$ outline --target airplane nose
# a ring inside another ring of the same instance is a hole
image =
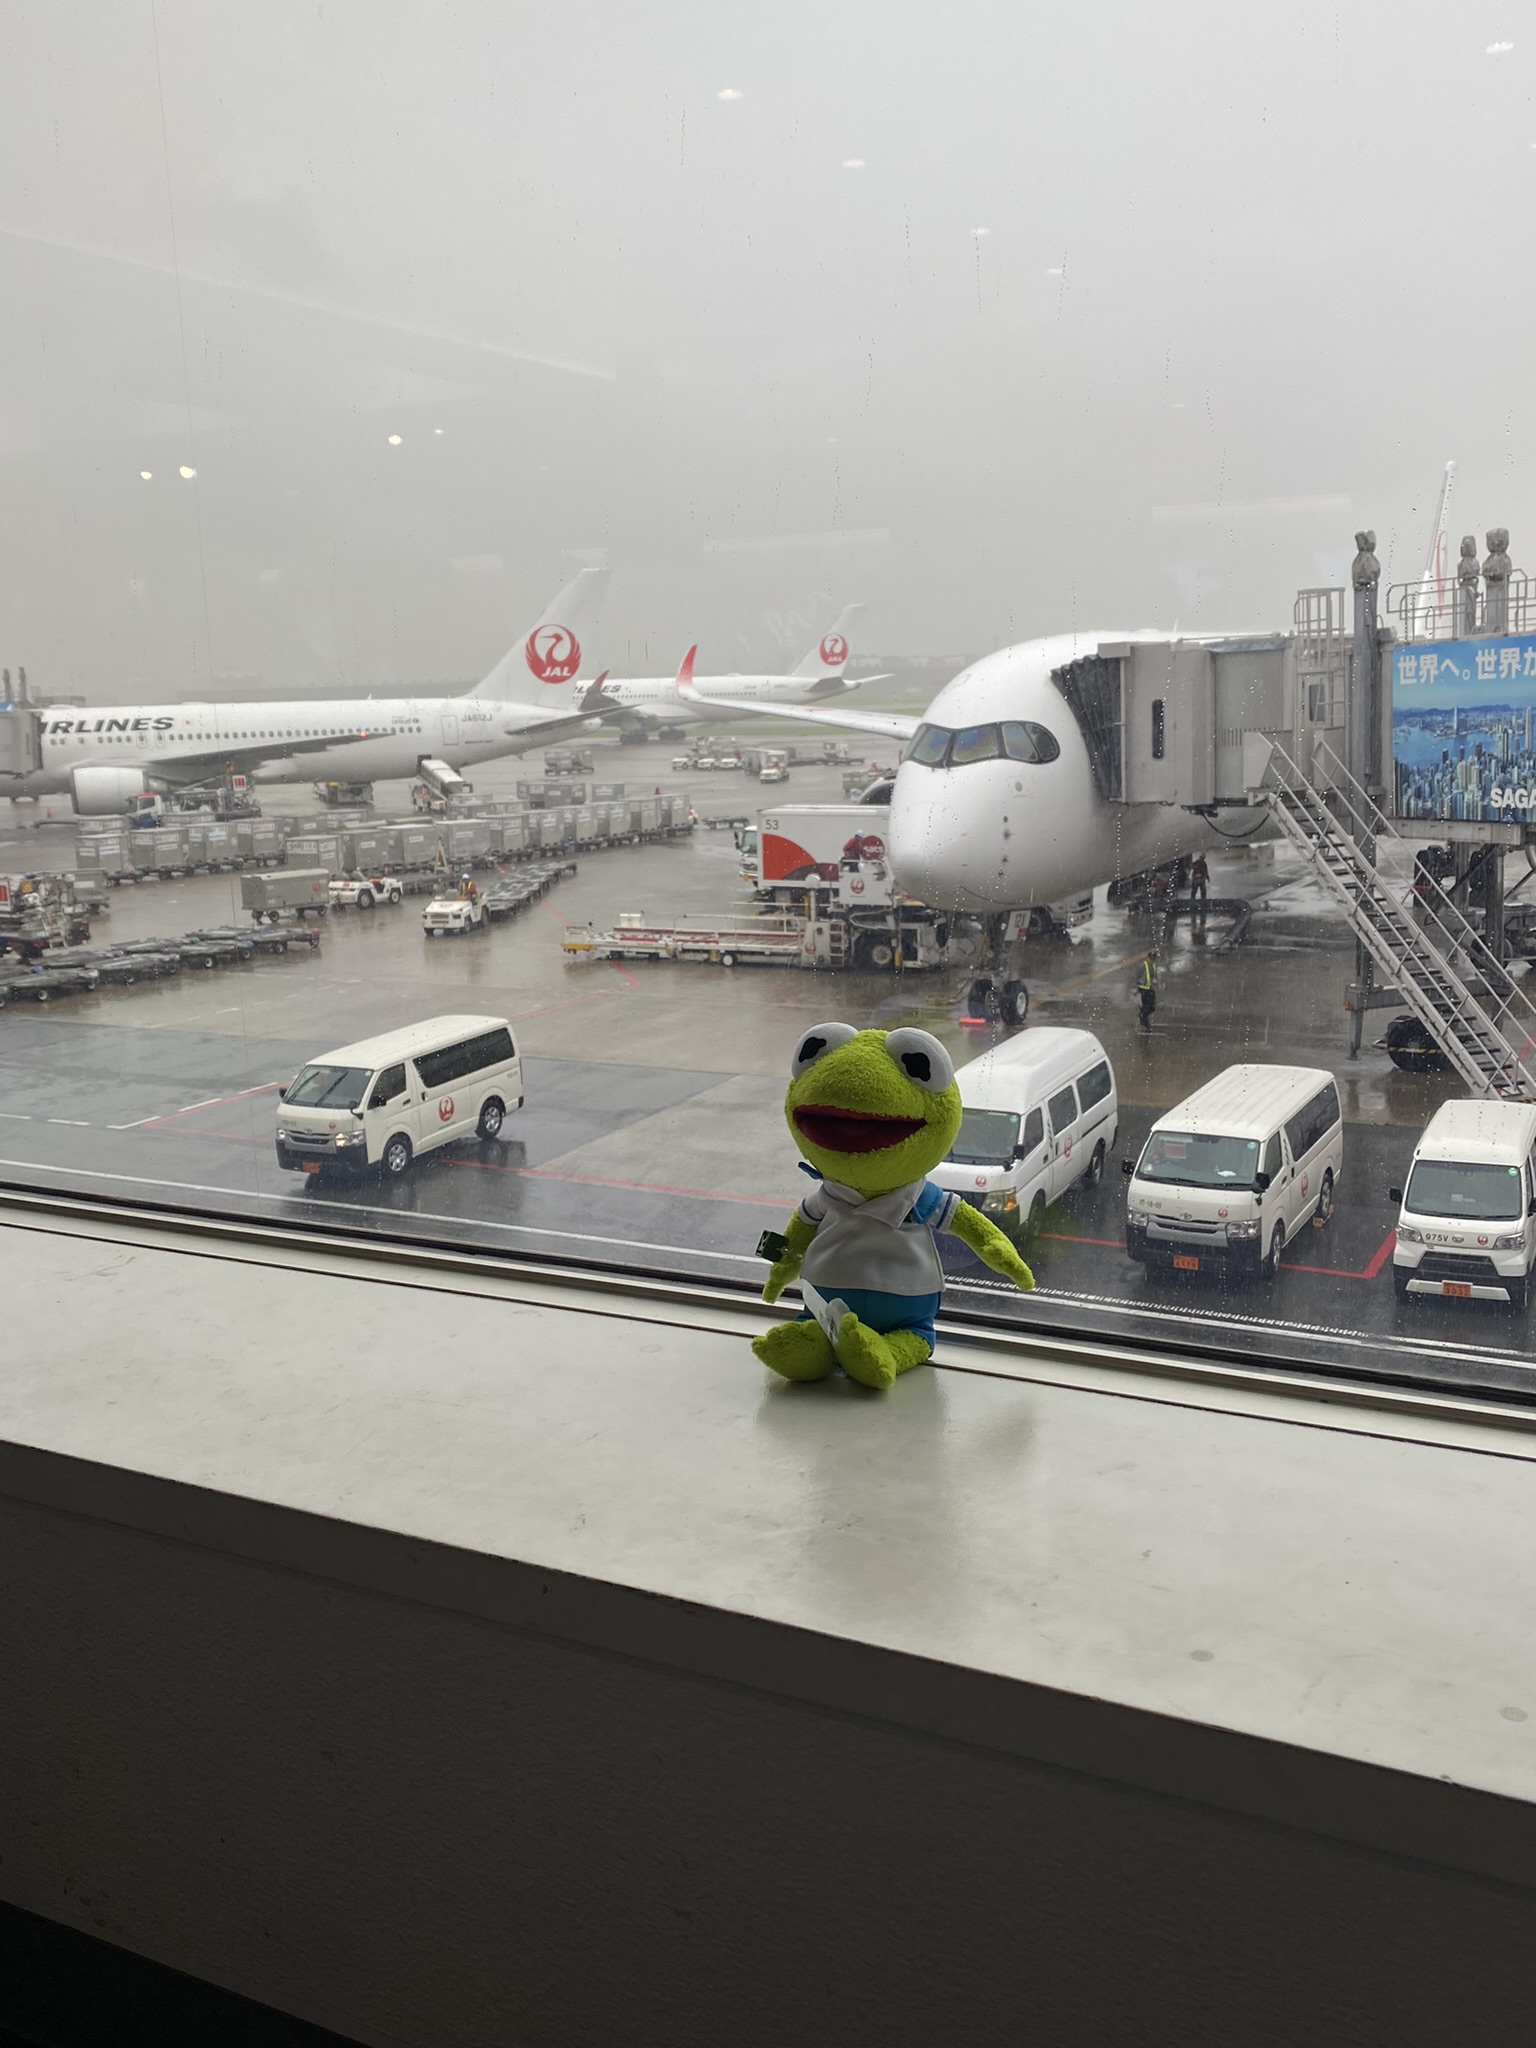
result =
[[[901,764],[892,794],[888,836],[892,869],[901,885],[922,902],[936,908],[978,911],[1021,908],[1072,893],[1082,866],[1082,848],[1073,848],[1069,819],[1060,815],[1063,779],[1052,767],[1023,767],[1002,761],[970,764],[959,769],[930,769],[911,762]]]

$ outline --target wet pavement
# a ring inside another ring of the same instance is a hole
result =
[[[426,941],[420,901],[328,918],[320,950],[0,1014],[0,1178],[181,1205],[694,1272],[746,1285],[762,1276],[753,1249],[761,1229],[776,1226],[804,1187],[779,1111],[790,1049],[808,1025],[836,1016],[858,1025],[913,1022],[939,1033],[960,1063],[1004,1035],[962,1024],[971,970],[908,976],[568,960],[559,945],[562,923],[730,910],[745,903],[730,833],[700,830],[684,842],[597,852],[519,919],[484,936]],[[1257,847],[1212,862],[1212,893],[1255,905],[1247,940],[1223,952],[1219,918],[1157,932],[1144,914],[1099,901],[1093,920],[1066,939],[1030,942],[1015,962],[1032,992],[1031,1021],[1092,1028],[1111,1054],[1122,1103],[1120,1156],[1132,1156],[1152,1118],[1223,1066],[1241,1058],[1319,1065],[1338,1075],[1346,1123],[1345,1167],[1333,1220],[1294,1242],[1273,1285],[1149,1279],[1122,1251],[1123,1184],[1114,1159],[1099,1189],[1077,1188],[1051,1215],[1034,1257],[1041,1288],[1029,1299],[1005,1292],[955,1246],[950,1304],[1133,1340],[1236,1348],[1365,1374],[1525,1389],[1536,1355],[1528,1317],[1482,1304],[1397,1303],[1390,1281],[1392,1185],[1400,1184],[1415,1138],[1454,1080],[1401,1074],[1373,1047],[1350,1063],[1342,999],[1354,946],[1285,847]],[[277,1168],[271,1138],[276,1087],[305,1059],[361,1036],[450,1010],[506,1015],[525,1059],[527,1103],[497,1145],[469,1144],[419,1161],[405,1184],[319,1191]],[[241,918],[238,877],[210,876],[119,889],[97,937],[153,936]],[[606,755],[601,778],[689,791],[700,814],[756,811],[768,795],[739,774],[674,775],[658,747]],[[32,826],[31,807],[0,804],[0,872],[70,866],[73,825]],[[1140,1033],[1132,987],[1135,964],[1152,936],[1166,942],[1155,1030]],[[798,770],[777,802],[841,802],[840,770]],[[509,762],[476,778],[486,794],[540,769]],[[301,791],[271,795],[266,808],[312,809]],[[381,808],[399,809],[402,792],[381,790]]]

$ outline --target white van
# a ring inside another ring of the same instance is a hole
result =
[[[1416,1145],[1405,1190],[1390,1189],[1390,1199],[1400,1204],[1392,1268],[1396,1294],[1507,1301],[1516,1311],[1526,1308],[1531,1268],[1536,1258],[1536,1105],[1494,1101],[1451,1101],[1437,1111]]]
[[[523,1106],[521,1066],[507,1021],[493,1016],[444,1016],[344,1047],[307,1064],[279,1096],[276,1115],[276,1150],[279,1166],[308,1174],[355,1173],[376,1165],[391,1179],[405,1174],[415,1156],[462,1137],[496,1138],[509,1112]]]
[[[1155,1122],[1139,1159],[1122,1165],[1129,1181],[1126,1225],[1126,1251],[1139,1262],[1193,1272],[1224,1268],[1274,1277],[1283,1247],[1312,1219],[1329,1219],[1342,1169],[1342,1119],[1337,1085],[1328,1070],[1246,1063],[1228,1068]]]
[[[957,1076],[964,1115],[949,1158],[929,1175],[942,1188],[959,1194],[1013,1235],[1038,1225],[1045,1208],[1080,1178],[1097,1185],[1118,1134],[1118,1099],[1112,1067],[1099,1040],[1085,1029],[1032,1026],[960,1069]]]

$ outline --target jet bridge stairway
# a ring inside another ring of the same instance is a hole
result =
[[[1411,1010],[1472,1092],[1483,1095],[1536,1101],[1536,1007],[1492,962],[1475,927],[1438,883],[1426,877],[1420,889],[1430,928],[1420,925],[1381,880],[1374,860],[1353,834],[1358,830],[1372,848],[1383,838],[1405,843],[1373,800],[1327,746],[1316,749],[1330,785],[1327,794],[1304,774],[1284,746],[1272,746],[1270,770],[1277,782],[1263,790],[1279,829],[1313,867],[1384,978],[1398,985],[1405,1008]],[[1494,970],[1487,979],[1471,964],[1482,956]]]

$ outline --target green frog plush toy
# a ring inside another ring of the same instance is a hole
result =
[[[784,1113],[808,1172],[819,1182],[791,1217],[762,1293],[770,1304],[798,1277],[806,1305],[799,1320],[776,1325],[752,1341],[757,1357],[787,1380],[810,1381],[827,1377],[837,1364],[864,1386],[881,1389],[932,1355],[943,1277],[933,1232],[943,1229],[961,1239],[987,1265],[1027,1291],[1035,1286],[1031,1271],[1004,1233],[978,1211],[924,1178],[949,1153],[963,1113],[949,1055],[933,1035],[909,1027],[886,1033],[832,1021],[803,1034],[795,1053]]]

